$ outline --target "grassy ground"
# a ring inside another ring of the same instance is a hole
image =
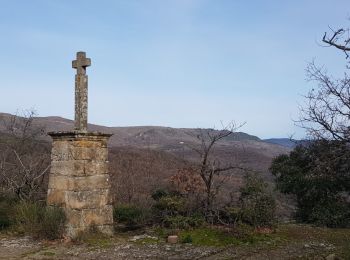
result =
[[[278,231],[275,236],[278,236],[282,238],[287,242],[303,242],[305,248],[319,247],[327,249],[338,256],[346,259],[350,259],[350,229],[334,229],[315,227],[304,225],[285,225],[279,227]]]
[[[95,235],[84,237],[79,241],[67,243],[59,241],[36,241],[29,238],[18,237],[8,234],[0,234],[0,259],[96,259],[100,258],[109,259],[227,259],[324,259],[333,254],[342,259],[350,259],[350,229],[334,229],[320,228],[304,225],[289,224],[279,226],[272,234],[261,234],[252,232],[249,228],[243,227],[240,232],[234,233],[221,229],[207,227],[178,232],[180,241],[178,244],[172,245],[166,243],[165,237],[173,231],[161,229],[151,229],[140,231],[118,233],[112,238]]]

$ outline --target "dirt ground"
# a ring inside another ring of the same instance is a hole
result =
[[[128,234],[116,235],[112,238],[94,238],[81,242],[45,241],[38,241],[28,237],[18,237],[7,234],[0,234],[0,259],[102,259],[197,259],[314,259],[350,259],[350,229],[334,230],[299,226],[295,225],[281,228],[276,233],[272,235],[272,239],[261,242],[227,246],[223,247],[197,246],[189,244],[168,244],[164,241],[146,234]]]

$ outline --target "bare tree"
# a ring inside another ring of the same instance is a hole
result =
[[[45,142],[38,140],[38,137],[44,134],[44,128],[37,126],[33,123],[35,112],[31,110],[24,112],[23,116],[14,115],[8,118],[4,118],[0,123],[5,130],[0,139],[0,183],[2,191],[12,194],[23,200],[33,199],[37,199],[40,192],[44,193],[45,189],[43,186],[45,176],[48,172],[50,164],[50,159],[49,145]]]
[[[150,198],[153,191],[157,189],[166,187],[168,184],[168,179],[177,172],[178,169],[182,167],[183,162],[175,156],[165,152],[149,149],[126,147],[115,147],[110,150],[110,165],[112,188],[112,192],[114,197],[114,201],[121,204],[126,203],[136,204],[141,207],[149,207],[153,201]]]
[[[196,136],[199,141],[199,146],[195,147],[189,147],[195,151],[200,157],[200,164],[196,172],[198,173],[205,185],[205,212],[208,218],[212,217],[213,206],[213,202],[220,189],[225,182],[225,173],[227,177],[227,174],[232,170],[236,169],[242,170],[243,168],[237,165],[222,165],[219,158],[215,157],[213,153],[213,149],[217,143],[225,138],[229,137],[235,131],[243,125],[238,126],[233,123],[231,123],[226,126],[223,126],[221,130],[205,129],[199,129],[199,134]]]
[[[346,56],[346,58],[349,58],[350,44],[350,29],[348,28],[342,28],[335,30],[331,28],[330,27],[331,33],[329,33],[325,32],[322,41],[328,45],[326,46],[333,47],[334,47],[344,52]]]
[[[298,124],[302,127],[306,129],[312,138],[333,140],[350,141],[350,78],[346,70],[342,78],[335,78],[329,75],[325,67],[317,66],[313,60],[307,67],[306,71],[308,80],[316,82],[318,87],[311,90],[306,96],[306,102],[305,106],[301,108],[301,115]],[[336,48],[342,51],[346,54],[346,58],[349,58],[350,44],[350,40],[349,29],[344,29],[332,30],[331,28],[331,33],[325,33],[322,40],[327,46]]]

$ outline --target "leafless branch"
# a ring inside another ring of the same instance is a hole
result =
[[[33,199],[40,190],[43,190],[43,181],[50,166],[50,160],[49,147],[36,139],[45,131],[40,127],[33,124],[35,111],[26,111],[23,117],[16,115],[12,116],[9,118],[1,120],[0,126],[8,132],[0,140],[0,186],[3,191],[12,193],[22,199]]]
[[[222,127],[220,130],[208,129],[198,129],[196,137],[198,141],[199,145],[191,147],[190,148],[197,153],[200,157],[200,164],[197,173],[201,178],[205,186],[206,200],[205,202],[207,214],[212,214],[212,205],[213,201],[218,193],[220,189],[225,182],[225,174],[233,170],[243,170],[243,168],[238,165],[230,165],[220,166],[220,160],[213,158],[214,151],[213,150],[216,144],[222,140],[229,137],[231,135],[244,125],[244,123],[238,125],[234,122],[230,122],[229,124],[225,125],[221,123]]]
[[[317,83],[318,87],[317,89],[313,89],[305,96],[306,102],[304,106],[300,108],[301,113],[300,118],[296,123],[307,130],[310,135],[318,139],[331,139],[348,141],[350,136],[350,79],[345,72],[343,79],[334,79],[328,75],[327,71],[321,67],[317,66],[313,61],[307,67],[306,72],[308,80]]]

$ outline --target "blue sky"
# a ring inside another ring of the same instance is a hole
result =
[[[40,116],[56,115],[74,119],[74,71],[70,65],[77,51],[85,51],[92,60],[92,66],[88,68],[89,82],[89,122],[111,126],[154,125],[177,127],[220,127],[220,121],[247,122],[241,131],[256,135],[262,138],[277,137],[287,137],[292,134],[299,138],[304,135],[303,131],[295,126],[292,119],[298,119],[298,105],[303,103],[303,95],[314,85],[305,81],[305,69],[307,62],[315,58],[317,63],[326,65],[334,75],[341,75],[345,69],[345,59],[343,54],[333,49],[320,47],[320,39],[329,26],[336,28],[349,25],[350,9],[349,0],[244,1],[224,0],[122,0],[109,1],[32,0],[0,0],[0,72],[0,87],[1,93],[0,112],[14,113],[19,109],[35,108]]]

